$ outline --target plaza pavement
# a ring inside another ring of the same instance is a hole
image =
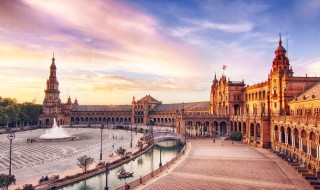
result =
[[[249,146],[240,142],[236,142],[232,145],[231,141],[224,141],[223,146],[220,140],[216,139],[215,143],[210,139],[197,139],[189,142],[185,157],[177,162],[173,167],[165,170],[162,175],[151,180],[144,185],[136,189],[153,190],[206,190],[204,189],[212,190],[216,189],[223,190],[231,189],[270,190],[311,190],[312,188],[303,177],[298,174],[292,167],[268,150]]]
[[[87,155],[94,158],[96,162],[91,165],[89,169],[94,168],[100,157],[100,129],[90,129],[86,128],[70,129],[67,128],[68,133],[74,136],[79,136],[83,138],[80,140],[64,142],[41,142],[27,143],[27,138],[37,138],[46,131],[41,129],[16,133],[16,137],[13,141],[12,156],[12,174],[16,176],[17,181],[16,185],[9,186],[9,189],[13,189],[21,187],[25,184],[31,184],[36,185],[41,176],[49,176],[59,174],[60,178],[82,172],[82,171],[77,165],[77,158],[83,155]],[[121,146],[128,151],[134,152],[138,150],[135,146],[142,134],[138,133],[137,136],[133,131],[133,148],[130,148],[130,139],[131,134],[130,131],[106,129],[103,132],[103,161],[112,161],[120,158],[114,154],[115,150]],[[0,173],[8,174],[9,160],[9,141],[6,134],[2,134],[0,137]],[[114,156],[110,157],[109,156],[112,152]],[[117,137],[115,140],[112,136]]]

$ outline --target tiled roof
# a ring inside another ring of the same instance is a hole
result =
[[[289,103],[292,103],[305,101],[316,100],[320,100],[320,81],[316,83],[306,90],[305,92],[301,94],[296,98]]]
[[[77,105],[79,106],[74,106],[72,109],[72,111],[131,111],[132,109],[132,105]]]
[[[156,106],[153,110],[154,111],[163,111],[178,110],[176,109],[181,110],[183,108],[186,110],[184,111],[201,110],[208,110],[210,105],[210,101],[205,101],[203,102],[196,102],[184,103],[166,104],[160,104]]]
[[[146,96],[142,98],[139,100],[137,101],[141,102],[145,101],[153,103],[159,103],[159,101],[154,98],[150,95],[146,95]]]

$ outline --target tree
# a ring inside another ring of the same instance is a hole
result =
[[[239,132],[232,132],[230,135],[230,139],[236,141],[241,141],[242,139],[242,133],[238,131]]]
[[[78,161],[77,165],[82,169],[85,174],[87,170],[87,166],[91,165],[94,161],[94,159],[85,155],[77,159]]]
[[[31,184],[25,184],[22,189],[20,188],[14,189],[17,190],[35,190],[35,187]]]
[[[2,174],[0,176],[0,186],[1,190],[3,188],[7,188],[9,185],[14,184],[15,184],[16,180],[14,175],[10,175]]]
[[[127,150],[121,147],[119,147],[116,151],[116,152],[122,159],[125,155],[126,151]]]

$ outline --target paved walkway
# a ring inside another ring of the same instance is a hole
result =
[[[41,129],[16,133],[16,137],[13,141],[12,158],[12,174],[16,175],[17,184],[9,187],[9,190],[24,186],[22,184],[37,184],[42,175],[50,176],[59,174],[61,178],[65,176],[72,175],[83,171],[77,166],[77,158],[83,155],[87,155],[94,158],[96,162],[89,167],[94,168],[100,157],[100,129],[78,128],[80,129],[66,129],[67,132],[72,135],[81,137],[83,139],[79,140],[66,142],[41,142],[27,143],[27,138],[37,138],[46,131]],[[119,158],[114,152],[120,145],[129,151],[134,152],[138,150],[135,146],[142,135],[133,133],[133,148],[130,148],[130,140],[131,134],[129,131],[119,130],[103,130],[103,159],[107,159],[108,162]],[[9,159],[9,142],[4,133],[0,137],[0,173],[8,173]],[[114,157],[108,157],[113,151]]]
[[[137,189],[154,190],[159,190],[172,189],[179,190],[220,189],[242,189],[289,190],[293,189],[304,190],[312,189],[310,185],[291,167],[285,162],[267,150],[259,148],[255,148],[236,141],[232,146],[231,141],[224,141],[222,146],[222,141],[218,140],[214,143],[208,139],[204,140],[191,140],[191,149],[188,150],[186,158],[179,163],[173,168],[166,173]]]

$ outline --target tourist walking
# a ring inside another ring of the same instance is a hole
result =
[[[223,148],[223,141],[221,141],[221,144]]]

